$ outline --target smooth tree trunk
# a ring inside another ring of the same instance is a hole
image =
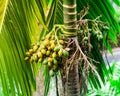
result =
[[[77,19],[76,3],[76,0],[63,0],[63,6],[64,22],[64,30],[65,36],[69,37],[67,38],[72,38],[76,37],[76,32],[77,34],[76,30],[77,32],[76,26],[73,26],[75,23]],[[68,79],[66,84],[65,85],[65,96],[80,96],[80,92],[79,79],[78,65],[76,62],[73,66],[73,68],[69,70]]]

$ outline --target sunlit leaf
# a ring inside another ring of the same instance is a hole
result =
[[[114,4],[118,4],[116,5],[120,6],[120,0],[114,0],[112,1],[116,3]]]
[[[4,19],[6,11],[8,0],[0,0],[0,33],[1,31],[1,30]]]

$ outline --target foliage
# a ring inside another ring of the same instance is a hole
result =
[[[115,17],[116,19],[119,23],[120,25],[120,8],[118,9],[116,9],[116,13]]]
[[[32,91],[35,90],[35,85],[36,87],[35,80],[35,75],[37,74],[34,74],[36,70],[35,67],[37,65],[31,65],[27,62],[24,61],[25,53],[28,48],[29,48],[31,41],[30,39],[34,38],[36,32],[39,31],[38,21],[37,20],[33,10],[37,5],[36,4],[32,5],[32,4],[37,1],[30,0],[28,4],[28,0],[22,0],[18,2],[19,1],[13,0],[1,0],[0,3],[0,5],[4,5],[2,6],[0,6],[1,7],[0,10],[1,14],[3,11],[3,15],[0,15],[1,20],[0,25],[1,30],[0,31],[0,73],[0,77],[2,85],[2,89],[5,96],[9,96],[9,89],[10,89],[12,96],[16,96],[16,93],[21,94],[22,94],[25,96],[30,96],[32,95]],[[41,23],[45,26],[43,19],[40,19]]]
[[[24,61],[25,53],[30,47],[31,43],[36,42],[36,35],[34,35],[38,32],[39,34],[40,31],[39,40],[44,36],[51,31],[55,23],[56,24],[63,24],[63,13],[62,0],[19,0],[19,3],[18,0],[1,0],[0,3],[0,33],[0,78],[2,85],[2,89],[4,93],[5,96],[9,96],[9,89],[10,87],[12,96],[16,96],[16,93],[21,94],[25,96],[31,96],[33,91],[34,89],[35,91],[35,76],[37,75],[37,71],[38,69],[36,64],[32,64],[32,65],[27,62]],[[115,44],[116,42],[116,32],[120,32],[118,24],[115,20],[114,17],[115,12],[109,0],[87,0],[81,1],[83,0],[77,0],[77,11],[79,12],[84,8],[82,7],[86,6],[88,2],[90,6],[90,9],[89,14],[84,18],[89,18],[93,19],[100,15],[102,15],[102,16],[101,20],[106,22],[107,21],[108,21],[111,27],[110,28],[110,33],[109,31],[108,36]],[[104,63],[98,47],[97,43],[98,42],[93,39],[91,42],[94,44],[92,52],[91,50],[92,59],[95,59],[96,61],[100,61],[101,65],[97,65],[98,71],[98,72],[102,78],[103,82],[104,80],[104,76],[106,73],[106,67]],[[96,85],[99,80],[95,78],[90,81],[92,81],[91,85]],[[106,38],[104,36],[104,44],[110,51],[110,45],[106,42]],[[46,82],[49,82],[49,76],[45,78],[45,87],[46,86],[50,86]],[[39,27],[39,23],[41,23],[43,27],[41,33]],[[48,73],[46,70],[44,75],[48,75]],[[48,87],[46,88],[45,94],[47,93],[48,89]],[[51,9],[48,12],[47,9]],[[90,78],[93,78],[92,74]],[[48,2],[50,1],[51,3]],[[78,18],[79,20],[79,15]]]
[[[116,5],[120,6],[120,0],[113,0],[113,1]]]
[[[95,95],[104,96],[102,95],[107,96],[119,96],[120,94],[120,85],[119,87],[120,81],[120,64],[119,66],[120,62],[113,62],[111,68],[112,69],[108,69],[109,71],[112,70],[112,76],[110,72],[108,75],[110,75],[110,78],[107,78],[105,85],[101,88],[99,89],[95,89],[95,88],[88,91],[87,96],[91,96]]]
[[[116,43],[117,42],[116,35],[117,32],[120,32],[118,23],[116,22],[114,17],[115,11],[112,6],[108,0],[106,1],[100,1],[89,0],[89,2],[86,0],[85,1],[77,0],[77,7],[79,13],[83,8],[83,7],[87,5],[87,2],[90,6],[90,9],[88,15],[84,18],[93,18],[91,19],[95,18],[100,15],[102,16],[100,20],[107,22],[109,22],[110,26],[110,31],[107,31],[109,32],[105,34],[103,38],[104,46],[106,46],[107,49],[112,53],[111,48],[109,44],[106,40],[109,38],[110,40],[111,38],[114,43]],[[103,60],[100,52],[98,46],[98,42],[93,38],[91,41],[91,42],[93,46],[91,53],[92,57],[92,59],[100,62],[100,64],[94,64],[96,65],[98,69],[97,70],[98,73],[102,79],[103,82],[105,82],[104,76],[108,74],[107,71],[105,64]],[[61,5],[62,1],[61,3],[62,0],[57,2],[56,1],[51,4],[53,4],[52,7],[54,7],[55,11],[51,9],[48,14],[48,17],[50,13],[54,12],[55,13],[51,16],[54,18],[51,18],[50,26],[49,27],[51,31],[51,29],[53,24],[63,24],[63,16],[62,18],[63,14],[61,10],[63,9],[62,8],[62,3]],[[93,76],[95,75],[90,75],[89,79],[90,81],[88,82],[91,82],[91,86],[93,86],[93,85],[98,88],[100,88],[98,87],[102,84],[100,84],[98,79]],[[61,7],[60,11],[59,11],[55,8],[58,8]],[[114,23],[113,25],[113,21],[115,21]],[[41,37],[44,35],[40,35]],[[79,15],[78,18],[79,20]],[[111,18],[112,17],[114,18]],[[59,19],[60,18],[62,19]]]

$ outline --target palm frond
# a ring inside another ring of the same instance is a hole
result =
[[[98,89],[94,88],[93,88],[87,91],[89,92],[85,95],[90,96],[97,95],[104,96],[102,95],[111,96],[119,96],[120,94],[120,85],[119,87],[120,81],[120,68],[119,64],[120,62],[114,62],[110,65],[112,65],[110,70],[109,68],[108,70],[110,71],[112,68],[112,74],[113,72],[112,76],[111,74],[109,71],[108,75],[111,75],[109,79],[108,77],[107,79],[104,86],[103,87]]]
[[[44,78],[44,85],[45,87],[44,96],[47,96],[48,94],[50,82],[50,77],[49,73],[48,68],[49,67],[45,66],[44,73],[43,72]]]
[[[58,9],[61,3],[62,2],[60,2],[57,0],[53,0],[51,4],[51,6],[48,13],[47,20],[46,19],[47,23],[48,30],[47,31],[43,29],[40,34],[39,36],[39,40],[41,40],[43,36],[44,36],[50,32],[54,25],[55,24],[57,23],[55,22],[62,23],[58,21],[64,20],[62,18],[60,17],[64,15],[59,14],[58,12],[62,12],[63,11]],[[61,19],[56,18],[58,17],[56,16],[61,15],[59,18],[61,18]],[[61,6],[62,6],[62,5],[61,4]],[[60,8],[61,8],[61,7],[60,6]]]
[[[113,0],[113,1],[116,5],[120,6],[120,0]]]
[[[0,3],[0,10],[1,8],[0,13],[0,32],[1,30],[4,19],[6,11],[8,0],[1,0]]]
[[[45,2],[45,0],[44,1],[42,0],[32,0],[30,1],[32,5],[32,9],[31,10],[33,9],[36,16],[38,20],[43,26],[47,31],[47,27],[45,22],[46,22],[45,14],[44,9],[46,10],[45,7],[47,6]]]
[[[108,80],[110,83],[110,87],[115,89],[117,95],[118,92],[120,95],[120,85],[119,87],[120,81],[120,64],[119,66],[120,62],[120,61],[116,62],[113,62],[112,69],[113,73],[111,77],[111,78],[108,79]]]
[[[2,84],[2,89],[4,93],[5,96],[10,96],[10,95],[14,96],[22,94],[22,95],[27,96],[31,96],[36,87],[36,81],[35,77],[37,72],[37,65],[33,65],[29,64],[29,62],[24,61],[25,53],[27,49],[28,51],[30,44],[31,46],[31,40],[32,38],[36,38],[35,36],[36,32],[39,32],[38,19],[37,21],[36,17],[40,16],[39,19],[40,23],[45,27],[46,27],[45,22],[45,17],[43,13],[43,11],[35,10],[38,11],[36,15],[33,13],[36,13],[34,9],[39,7],[36,5],[35,1],[31,0],[22,0],[18,2],[19,1],[13,0],[1,0],[0,3],[0,27],[1,28],[0,33],[0,76],[0,80]]]

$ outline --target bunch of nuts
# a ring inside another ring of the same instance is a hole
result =
[[[59,67],[61,62],[60,61],[62,56],[63,56],[67,57],[69,54],[70,53],[66,50],[65,49],[63,45],[66,43],[61,39],[58,39],[57,35],[56,37],[55,34],[50,33],[46,35],[44,39],[42,39],[42,41],[32,46],[32,48],[27,51],[26,54],[25,60],[29,60],[30,62],[31,63],[36,62],[34,63],[39,63],[43,65],[47,65],[50,71],[51,70],[56,71],[61,67]]]

